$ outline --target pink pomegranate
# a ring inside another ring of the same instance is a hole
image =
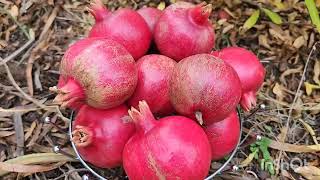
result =
[[[238,142],[240,134],[240,125],[238,117],[237,112],[233,111],[228,117],[221,121],[212,124],[208,126],[204,127],[204,129],[208,137],[209,141],[211,145],[212,153],[212,160],[217,160],[221,159],[225,156],[227,155],[234,150]]]
[[[126,106],[122,105],[118,106],[118,107],[106,110],[97,109],[84,105],[79,111],[77,115],[73,125],[72,140],[75,144],[82,158],[87,161],[98,167],[105,168],[111,168],[119,166],[122,164],[122,155],[124,147],[128,140],[133,135],[135,130],[135,126],[128,115],[128,110]]]
[[[137,108],[139,101],[144,100],[147,102],[152,112],[158,115],[168,115],[174,112],[174,110],[170,102],[169,97],[169,81],[175,65],[176,63],[175,61],[167,57],[162,55],[153,54],[144,56],[137,61],[138,77],[138,83],[136,89],[134,93],[128,101],[128,104]]]
[[[135,133],[125,146],[123,156],[123,165],[126,173],[130,180],[140,180],[142,177],[149,180],[154,179],[164,179],[168,180],[181,179],[187,180],[204,179],[209,172],[211,156],[211,151],[209,142],[205,133],[193,120],[180,116],[170,116],[157,120],[153,116],[148,106],[145,101],[139,103],[140,112],[132,107],[129,113],[136,126],[136,131]]]
[[[229,47],[223,49],[219,51],[213,52],[211,54],[223,60],[233,67],[237,73],[240,79],[242,88],[242,95],[240,103],[242,107],[245,111],[249,111],[251,109],[256,106],[256,93],[262,85],[264,80],[265,74],[265,70],[263,66],[260,62],[256,55],[250,51],[240,47]]]
[[[137,11],[144,19],[148,25],[151,32],[152,34],[154,31],[155,24],[157,23],[157,22],[162,13],[162,11],[156,8],[150,7],[144,7],[142,8]]]
[[[89,37],[105,37],[114,40],[124,46],[130,53],[135,59],[137,59],[143,56],[147,52],[151,42],[152,36],[147,23],[145,21],[136,11],[126,8],[118,10],[114,12],[110,12],[103,4],[100,0],[95,0],[91,5],[90,10],[91,14],[95,17],[96,22],[89,33]]]
[[[231,66],[219,59],[209,54],[198,54],[186,58],[180,61],[176,66],[170,81],[170,89],[169,87],[170,100],[176,111],[181,114],[198,120],[200,124],[210,125],[211,124],[222,120],[228,116],[236,107],[239,102],[241,95],[241,86],[239,78]]]
[[[69,47],[62,59],[60,69],[60,78],[57,86],[49,89],[59,94],[54,98],[54,102],[59,104],[63,107],[69,107],[78,109],[84,103],[96,108],[107,109],[117,106],[125,102],[134,92],[137,82],[137,71],[134,60],[125,48],[116,42],[102,38],[86,38],[75,43]]]
[[[184,58],[195,54],[204,53],[209,53],[214,46],[214,33],[212,25],[208,18],[211,13],[212,7],[210,4],[205,6],[202,4],[196,6],[186,2],[178,2],[180,3],[173,4],[169,6],[164,10],[155,27],[154,34],[155,42],[159,50],[162,54],[178,61]]]

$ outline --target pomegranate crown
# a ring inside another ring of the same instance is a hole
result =
[[[104,20],[108,15],[109,13],[108,9],[107,9],[101,0],[92,0],[92,3],[91,1],[89,8],[88,6],[88,11],[92,14],[97,22],[100,21]]]
[[[137,129],[137,130],[141,130],[144,132],[146,132],[153,128],[156,121],[146,101],[142,100],[144,101],[139,101],[139,106],[138,104],[139,110],[135,109],[137,108],[131,107],[131,109],[127,111],[129,115],[135,124]]]

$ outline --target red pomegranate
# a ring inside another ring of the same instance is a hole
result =
[[[233,111],[228,117],[223,120],[204,127],[204,129],[208,137],[209,141],[211,145],[212,155],[212,160],[217,160],[221,159],[225,156],[227,155],[234,150],[238,142],[240,134],[240,125],[238,116],[236,111]]]
[[[151,32],[147,24],[141,15],[140,15],[135,11],[127,8],[119,9],[114,12],[110,12],[103,4],[100,0],[94,0],[90,7],[90,12],[94,17],[96,21],[89,34],[89,37],[103,37],[114,40],[125,47],[135,59],[138,59],[144,55],[148,50],[151,42],[152,36]]]
[[[154,179],[160,179],[173,180],[177,179],[192,180],[201,180],[205,178],[209,171],[211,158],[211,149],[206,135],[202,128],[192,120],[182,116],[170,116],[157,120],[153,116],[146,102],[144,101],[139,104],[140,111],[132,107],[129,113],[136,126],[136,131],[135,133],[125,146],[123,156],[123,166],[130,180],[140,180],[142,177],[149,180]]]
[[[167,57],[162,55],[153,54],[144,56],[137,61],[138,77],[138,83],[135,91],[128,101],[129,106],[133,106],[137,108],[139,101],[144,100],[147,102],[152,112],[158,115],[168,115],[174,112],[174,110],[170,102],[169,97],[169,81],[175,65],[176,63],[175,61]]]
[[[135,127],[128,115],[128,110],[126,106],[122,105],[118,106],[118,107],[106,110],[96,109],[85,105],[81,108],[77,114],[76,118],[73,125],[74,127],[72,133],[72,140],[75,144],[82,158],[87,161],[98,167],[107,168],[111,168],[119,166],[122,164],[122,153],[125,145],[129,139],[133,134],[135,130]]]
[[[239,78],[233,68],[223,61],[209,54],[198,54],[186,58],[180,61],[176,66],[170,81],[170,89],[169,87],[170,100],[176,111],[181,114],[192,118],[196,118],[199,122],[209,126],[212,123],[220,121],[227,117],[236,107],[239,102],[241,95],[241,86]]]
[[[63,57],[60,67],[60,78],[57,86],[49,89],[59,94],[54,98],[54,102],[59,104],[63,107],[69,107],[77,109],[83,104],[87,104],[95,108],[106,109],[118,106],[126,101],[131,96],[135,89],[137,82],[137,71],[134,59],[124,47],[114,41],[103,38],[87,38],[78,41],[68,48]]]
[[[240,79],[241,83],[242,91],[242,95],[240,103],[242,107],[245,111],[248,111],[256,106],[256,93],[262,85],[264,80],[265,74],[265,70],[263,66],[260,61],[254,53],[246,49],[239,47],[228,47],[218,51],[212,52],[211,54],[223,60],[233,67],[237,73]]]

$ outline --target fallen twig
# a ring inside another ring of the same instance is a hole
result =
[[[34,34],[33,31],[30,31],[30,34],[33,34],[33,35],[30,35],[30,39],[22,46],[11,54],[5,58],[0,62],[0,65],[3,65],[11,60],[12,60],[23,51],[27,48],[34,42],[35,38],[34,39]]]
[[[23,127],[22,118],[20,113],[16,113],[13,115],[14,123],[15,133],[17,146],[16,153],[17,156],[21,156],[24,155],[24,131]]]
[[[38,40],[37,40],[35,48],[31,51],[31,54],[28,60],[26,70],[26,74],[28,87],[30,95],[33,96],[33,81],[32,72],[33,64],[36,58],[35,59],[37,52],[44,46],[43,42],[44,44],[45,37],[49,29],[57,15],[58,12],[60,8],[60,6],[55,6],[46,22],[46,23],[42,31]]]

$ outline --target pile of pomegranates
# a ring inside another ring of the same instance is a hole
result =
[[[163,10],[150,7],[145,7],[136,11],[127,8],[119,9],[113,12],[109,11],[100,0],[93,0],[88,9],[95,19],[95,23],[89,33],[88,37],[78,41],[69,47],[62,58],[60,69],[60,76],[58,84],[49,89],[57,94],[53,102],[64,108],[69,108],[77,112],[73,126],[72,139],[83,159],[97,167],[108,168],[122,166],[130,180],[147,179],[170,179],[197,180],[204,179],[208,174],[212,160],[220,160],[231,152],[237,145],[240,134],[239,120],[236,109],[239,104],[245,111],[249,111],[256,106],[256,94],[264,81],[265,71],[256,55],[249,50],[239,47],[227,47],[214,52],[214,33],[213,24],[209,19],[212,9],[212,5],[203,3],[196,5],[186,2],[178,2],[169,6]],[[152,45],[157,47],[159,54],[146,54]]]

